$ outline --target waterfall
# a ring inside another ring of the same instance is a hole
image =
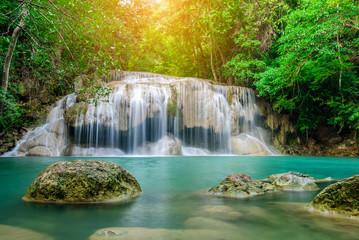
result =
[[[261,121],[253,90],[242,87],[220,85],[210,81],[194,78],[180,78],[148,73],[124,72],[113,77],[113,81],[107,84],[111,89],[111,93],[105,97],[101,97],[95,104],[90,101],[77,102],[74,94],[64,97],[50,113],[46,124],[27,133],[14,150],[6,155],[22,156],[27,155],[89,155],[93,156],[133,154],[138,155],[193,155],[216,154],[272,155],[277,153],[268,142],[265,130],[261,126]]]

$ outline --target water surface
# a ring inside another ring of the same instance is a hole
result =
[[[255,179],[264,178],[272,174],[290,171],[296,171],[308,174],[316,178],[327,178],[342,179],[359,173],[359,158],[297,157],[276,156],[272,157],[218,156],[182,156],[178,157],[128,157],[94,158],[106,160],[120,165],[133,174],[138,179],[144,194],[131,202],[120,204],[90,205],[60,205],[28,203],[21,200],[28,187],[41,171],[51,164],[60,160],[88,159],[76,157],[42,157],[0,158],[0,224],[15,226],[47,234],[58,240],[86,239],[98,229],[106,227],[131,227],[177,229],[200,229],[217,228],[209,225],[218,222],[218,231],[234,239],[326,239],[359,239],[359,222],[355,220],[340,220],[316,215],[305,210],[304,206],[312,200],[318,192],[287,192],[271,194],[248,199],[229,199],[203,195],[201,190],[215,186],[227,175],[240,172],[251,175]],[[224,206],[236,213],[241,217],[211,216],[204,210],[220,208]]]

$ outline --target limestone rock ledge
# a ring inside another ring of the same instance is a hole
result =
[[[51,165],[43,171],[40,174],[29,187],[23,200],[35,202],[60,203],[90,203],[116,201],[125,200],[132,197],[138,196],[142,191],[138,182],[130,173],[118,165],[106,161],[88,160],[76,160],[70,162],[64,161],[58,162]]]

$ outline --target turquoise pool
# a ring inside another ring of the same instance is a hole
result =
[[[268,240],[301,239],[345,240],[359,239],[359,221],[333,218],[314,214],[305,210],[305,205],[313,199],[317,192],[285,192],[259,196],[249,199],[228,199],[205,195],[203,190],[215,186],[227,175],[240,172],[251,175],[255,179],[260,179],[275,173],[294,171],[305,173],[317,178],[331,177],[337,179],[342,179],[359,173],[359,158],[300,157],[286,156],[264,157],[229,156],[182,156],[178,157],[135,157],[87,158],[91,159],[103,159],[120,165],[133,174],[139,182],[144,194],[129,203],[97,205],[60,205],[27,203],[21,200],[28,187],[40,172],[52,163],[63,160],[86,159],[82,157],[40,157],[0,158],[0,224],[28,229],[48,235],[57,240],[77,240],[86,239],[97,230],[106,227],[147,228],[154,229],[161,228],[175,230],[191,229],[195,230],[211,228],[223,233],[224,239],[264,239]],[[205,209],[224,207],[238,213],[238,217],[229,217],[209,216]],[[322,183],[321,188],[326,186]]]

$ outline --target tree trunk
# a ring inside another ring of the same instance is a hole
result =
[[[197,61],[197,51],[195,47],[194,46],[192,50],[193,52],[193,59],[196,73],[196,77],[199,77],[199,69]]]
[[[214,47],[213,45],[214,50],[213,51],[215,59],[215,63],[214,61],[215,66],[214,67],[216,68],[214,68],[217,74],[217,79],[221,84],[222,82],[222,78],[220,69],[221,67],[219,62],[220,62],[218,58],[218,54],[216,53],[215,46],[217,45],[214,39],[213,38],[213,43]]]
[[[206,59],[204,55],[203,50],[200,44],[198,44],[198,48],[200,49],[202,58],[203,70],[206,78],[208,79],[209,77],[207,67]]]
[[[25,25],[25,19],[27,16],[27,10],[24,6],[20,15],[21,20],[19,24],[17,25],[12,34],[12,38],[13,42],[10,43],[9,46],[6,56],[4,65],[3,74],[3,79],[2,86],[4,94],[6,94],[8,86],[9,72],[10,67],[13,55],[17,42],[19,36],[22,30],[22,29]]]

